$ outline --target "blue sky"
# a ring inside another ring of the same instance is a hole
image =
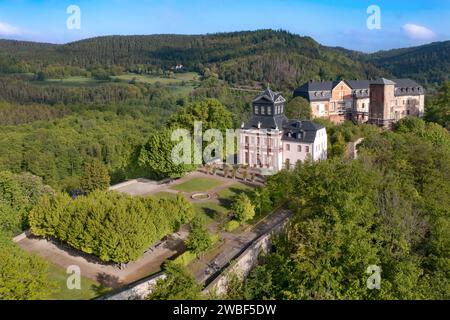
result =
[[[339,46],[369,52],[384,49],[412,46],[435,41],[450,40],[450,0],[356,0],[352,1],[346,0],[337,1],[327,0],[206,0],[78,0],[0,0],[0,38],[62,43],[95,36],[119,34],[160,34],[164,33],[187,34],[199,34],[269,28],[287,30],[300,35],[309,35],[324,45]],[[381,30],[368,30],[366,22],[369,16],[366,11],[369,6],[375,4],[381,9]],[[78,5],[81,11],[81,29],[69,30],[66,26],[66,22],[70,15],[66,12],[68,5]]]

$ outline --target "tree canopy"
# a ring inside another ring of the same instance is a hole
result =
[[[297,166],[292,172],[283,172],[270,179],[266,188],[276,189],[276,184],[285,191],[282,195],[290,204],[295,215],[283,235],[275,240],[275,251],[266,257],[263,264],[252,271],[242,287],[240,295],[248,299],[448,299],[450,290],[449,258],[450,210],[450,133],[436,124],[427,124],[418,119],[408,118],[401,121],[393,132],[367,136],[358,160],[335,159],[316,163],[309,162]],[[381,268],[381,290],[367,289],[368,269],[371,265]]]
[[[141,197],[135,198],[113,192],[95,191],[86,196],[79,197],[74,200],[64,193],[58,193],[53,196],[44,196],[30,213],[29,220],[32,233],[38,236],[54,237],[84,252],[98,256],[101,260],[119,263],[125,263],[137,260],[149,246],[155,243],[166,235],[178,230],[181,225],[192,220],[194,213],[192,206],[181,194],[175,199],[155,199],[151,197],[145,198]]]
[[[0,230],[0,300],[41,300],[50,298],[51,294],[56,290],[56,284],[49,280],[48,268],[48,264],[38,257],[29,255],[23,251],[16,245]]]
[[[185,267],[179,264],[170,261],[165,263],[164,270],[166,278],[161,280],[158,280],[155,286],[153,287],[152,292],[147,298],[149,300],[196,300],[200,298],[201,292],[201,287]]]

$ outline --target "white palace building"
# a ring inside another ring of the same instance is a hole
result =
[[[252,105],[252,109],[253,116],[247,123],[243,123],[240,133],[240,144],[238,160],[240,165],[248,165],[253,168],[259,168],[262,174],[273,174],[285,168],[293,168],[298,161],[302,162],[309,158],[315,161],[323,160],[327,159],[327,135],[326,128],[323,126],[308,120],[289,120],[284,114],[286,101],[280,93],[274,92],[269,89],[267,89],[254,99]]]

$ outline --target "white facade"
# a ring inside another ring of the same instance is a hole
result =
[[[241,130],[240,135],[240,144],[238,162],[242,165],[247,165],[253,168],[257,168],[268,173],[275,173],[285,168],[288,162],[293,169],[298,161],[303,162],[309,158],[315,161],[326,160],[328,155],[328,141],[326,129],[322,128],[316,132],[316,136],[314,142],[310,143],[302,142],[298,142],[294,139],[290,140],[283,140],[283,131],[279,130],[253,129],[245,130]]]
[[[254,129],[250,129],[248,130],[241,130],[240,135],[240,144],[238,162],[242,165],[248,165],[253,168],[258,168],[269,172],[272,171],[280,171],[283,167],[283,161],[282,154],[283,146],[281,141],[282,135],[282,131],[278,130]]]
[[[247,123],[243,123],[240,133],[238,159],[239,165],[246,165],[252,168],[257,168],[263,174],[272,174],[286,168],[289,163],[289,168],[293,168],[298,161],[303,162],[307,159],[311,159],[314,161],[325,160],[327,157],[327,135],[325,127],[314,123],[312,121],[290,120],[284,115],[284,105],[286,101],[280,94],[269,89],[267,89],[254,99],[252,108],[253,112],[253,116]]]

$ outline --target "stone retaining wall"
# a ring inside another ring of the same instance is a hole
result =
[[[129,285],[117,291],[108,294],[97,299],[100,300],[141,300],[145,299],[145,297],[151,293],[152,287],[159,279],[163,279],[167,276],[162,272],[143,279]]]
[[[228,278],[230,274],[235,274],[241,277],[247,277],[252,268],[258,263],[258,259],[261,253],[267,253],[271,250],[272,240],[271,242],[273,236],[282,232],[290,219],[286,219],[277,225],[268,233],[261,236],[257,239],[241,254],[231,263],[229,267],[220,274],[217,278],[207,285],[203,292],[205,294],[212,292],[216,294],[224,294],[227,288]]]

